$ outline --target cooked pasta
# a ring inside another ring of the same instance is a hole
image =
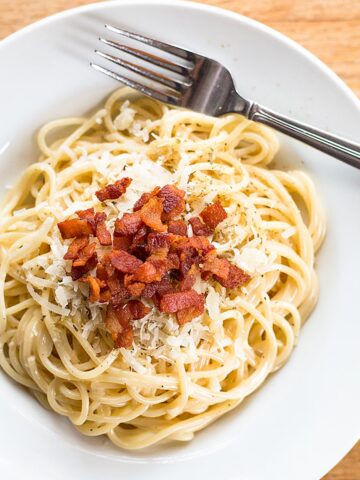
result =
[[[79,431],[88,436],[107,435],[114,444],[124,449],[140,449],[164,440],[190,441],[196,432],[237,406],[287,361],[298,339],[301,326],[317,302],[319,289],[314,268],[314,254],[321,244],[325,231],[325,219],[311,179],[301,171],[280,171],[269,167],[278,149],[278,141],[271,130],[235,114],[217,118],[169,107],[148,98],[136,96],[130,89],[120,89],[111,95],[103,107],[91,116],[52,121],[42,127],[37,137],[42,158],[27,168],[2,202],[0,220],[0,364],[8,375],[31,390],[43,405],[69,418]],[[219,198],[228,216],[216,229],[211,240],[218,252],[252,277],[247,285],[232,289],[198,279],[194,289],[205,294],[205,312],[196,319],[180,326],[172,314],[153,311],[144,318],[133,322],[134,340],[130,349],[115,347],[104,326],[104,304],[87,302],[87,285],[71,279],[68,261],[62,259],[70,242],[61,238],[57,225],[77,211],[98,205],[96,191],[124,176],[132,177],[132,184],[119,200],[106,202],[104,209],[109,229],[121,214],[128,212],[141,194],[159,186],[172,183],[186,192],[186,220],[202,211],[211,202]]]

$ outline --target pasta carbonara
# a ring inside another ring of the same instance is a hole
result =
[[[0,364],[8,375],[31,390],[43,405],[66,417],[85,435],[94,436],[106,434],[115,445],[127,449],[140,449],[164,440],[189,441],[198,431],[237,406],[287,360],[297,342],[301,326],[315,305],[318,297],[318,286],[314,266],[314,255],[325,235],[325,219],[312,182],[302,171],[281,171],[268,168],[278,149],[277,139],[271,130],[235,114],[217,118],[169,107],[151,99],[137,96],[130,89],[120,89],[111,95],[103,107],[88,118],[79,117],[53,121],[43,126],[37,137],[42,158],[27,169],[2,202],[0,220]],[[130,348],[116,348],[104,326],[104,304],[87,302],[88,285],[71,278],[65,254],[70,242],[62,239],[57,225],[76,212],[99,205],[95,192],[125,176],[132,178],[132,184],[121,198],[104,204],[108,227],[112,228],[117,218],[129,211],[140,196],[158,186],[175,185],[186,192],[185,220],[197,215],[210,203],[219,199],[228,216],[215,230],[211,241],[221,255],[250,275],[248,284],[230,290],[218,284],[197,279],[195,289],[205,295],[205,313],[180,326],[173,314],[153,310],[143,319],[133,321],[133,341]]]

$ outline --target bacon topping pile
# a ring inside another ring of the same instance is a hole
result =
[[[185,192],[172,185],[157,187],[151,192],[143,194],[136,202],[131,213],[126,213],[117,219],[112,234],[106,227],[106,213],[95,212],[93,208],[76,212],[77,217],[59,223],[58,226],[63,239],[73,239],[64,258],[72,262],[71,275],[73,280],[79,280],[89,285],[89,301],[107,304],[105,324],[117,347],[129,348],[133,341],[132,321],[144,318],[152,309],[141,300],[151,304],[159,311],[175,315],[180,326],[204,313],[205,296],[196,292],[193,288],[198,276],[207,281],[213,279],[226,288],[234,288],[245,284],[250,280],[250,276],[224,258],[218,257],[215,247],[211,244],[208,237],[213,234],[214,230],[227,216],[226,211],[219,202],[209,205],[200,213],[200,217],[192,217],[188,223],[179,218],[185,211]],[[96,195],[100,201],[113,200],[123,195],[131,182],[131,178],[124,178],[98,191]],[[97,244],[108,247],[99,259],[97,251]],[[98,240],[90,242],[90,237],[94,237]],[[194,236],[187,236],[190,229]]]

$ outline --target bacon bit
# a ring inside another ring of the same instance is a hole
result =
[[[197,265],[193,264],[183,277],[183,279],[181,280],[179,285],[180,291],[186,291],[191,289],[194,285],[196,281],[196,277],[199,271]]]
[[[111,305],[108,305],[106,312],[105,320],[105,324],[107,329],[110,333],[114,342],[116,342],[118,335],[120,335],[123,330],[123,328],[119,322],[117,317],[115,308]]]
[[[133,319],[137,320],[141,319],[148,314],[151,310],[152,309],[144,305],[141,301],[137,300],[132,300],[128,302],[128,305]]]
[[[130,248],[132,241],[131,237],[127,236],[114,236],[113,239],[113,249],[116,250],[122,250],[126,251]]]
[[[151,198],[157,195],[157,194],[160,190],[160,187],[156,187],[153,191],[149,193],[145,193],[141,195],[141,196],[134,205],[133,210],[135,212],[141,209],[150,199]]]
[[[110,184],[94,193],[100,201],[104,201],[110,199],[112,200],[117,199],[123,195],[126,191],[127,187],[132,183],[132,179],[126,177],[119,180],[114,183],[115,184]]]
[[[95,249],[96,251],[96,243],[92,243],[87,245],[80,251],[78,256],[76,260],[73,261],[73,267],[81,267],[85,266],[88,261],[91,258],[96,254]]]
[[[111,260],[109,254],[107,254],[103,256],[101,260],[101,264],[104,268],[106,272],[107,278],[109,278],[114,275],[115,271],[115,269],[111,262]]]
[[[130,309],[127,305],[122,305],[116,308],[111,305],[109,305],[107,309],[105,320],[105,324],[112,337],[112,338],[115,343],[116,348],[120,348],[122,347],[127,348],[131,347],[133,339],[133,333],[132,328],[130,324],[132,317]]]
[[[214,275],[214,279],[217,280],[223,287],[231,289],[237,287],[242,286],[249,282],[251,278],[248,274],[241,269],[234,265],[229,264],[229,273],[226,279],[221,278],[219,275]]]
[[[203,223],[199,217],[194,217],[189,220],[189,221],[192,227],[193,234],[197,236],[203,236],[207,237],[211,235],[212,235],[213,231],[206,225]]]
[[[88,260],[84,266],[76,267],[77,266],[72,266],[70,274],[72,278],[74,281],[79,279],[84,275],[95,268],[97,265],[98,259],[97,261],[97,256],[96,251],[93,256]]]
[[[143,262],[132,255],[122,250],[115,250],[110,253],[109,256],[112,265],[118,270],[125,273],[133,273],[141,266]]]
[[[95,213],[94,208],[90,208],[85,210],[80,210],[75,212],[80,219],[87,220],[93,227],[95,223]]]
[[[179,256],[175,253],[171,253],[169,254],[168,254],[167,258],[169,269],[169,270],[178,269],[179,269],[180,265],[180,261]]]
[[[125,213],[121,219],[117,219],[115,223],[115,236],[127,236],[136,234],[142,224],[142,220],[139,213],[135,212],[136,213]]]
[[[202,304],[202,305],[190,307],[179,311],[176,314],[177,320],[179,325],[183,325],[188,322],[192,321],[195,318],[204,313],[204,304]]]
[[[115,344],[117,348],[126,348],[126,349],[130,348],[133,342],[133,331],[132,327],[129,327],[124,329],[122,333],[117,339],[116,344]]]
[[[215,202],[204,209],[200,214],[200,215],[204,222],[207,226],[214,230],[217,226],[220,223],[227,218],[227,214],[225,210],[219,202]]]
[[[156,293],[160,295],[164,295],[166,293],[174,292],[176,289],[174,282],[170,277],[169,274],[165,274],[163,278],[158,282],[151,283],[146,285],[142,292],[142,296],[145,298],[153,298]]]
[[[228,260],[219,258],[216,257],[216,251],[212,256],[210,251],[210,255],[208,254],[206,255],[204,265],[203,263],[202,271],[205,273],[210,273],[215,275],[223,280],[227,280],[230,273],[230,269],[231,265]]]
[[[118,277],[118,276],[114,274],[114,275],[107,280],[107,284],[109,288],[109,290],[111,294],[111,301],[113,305],[118,305],[129,299],[131,296],[131,294],[128,289],[124,286],[122,282]]]
[[[105,281],[109,278],[108,277],[107,271],[105,267],[102,263],[98,263],[97,265],[96,272],[96,276],[99,280],[103,280]]]
[[[91,225],[87,220],[77,219],[69,219],[71,220],[66,220],[57,224],[63,239],[68,239],[76,237],[88,236],[93,233],[93,229]]]
[[[144,283],[138,282],[134,282],[136,283],[132,283],[128,284],[127,288],[133,297],[138,297],[142,295],[145,288],[146,288]]]
[[[98,211],[95,215],[95,234],[98,239],[100,244],[104,246],[110,245],[112,244],[112,240],[110,232],[107,230],[105,220],[106,222],[106,214],[103,212],[99,213]]]
[[[199,236],[193,236],[195,237],[186,238],[181,240],[176,244],[176,248],[180,250],[188,250],[193,248],[194,249],[203,254],[205,254],[209,251],[215,248],[209,241],[207,237]]]
[[[201,258],[194,249],[189,249],[180,253],[180,263],[179,268],[181,276],[182,280],[183,279],[188,275],[191,268],[194,264],[198,264],[201,262]]]
[[[138,281],[146,284],[155,282],[161,280],[162,276],[163,276],[162,272],[158,270],[154,264],[151,262],[147,261],[141,265],[136,271],[133,276],[132,280],[134,281]]]
[[[89,242],[89,238],[87,236],[83,236],[81,237],[75,238],[69,246],[67,252],[64,256],[65,261],[66,260],[73,260],[77,258],[78,258],[80,250],[87,246]]]
[[[147,245],[148,228],[145,224],[141,225],[139,229],[134,236],[132,242],[132,248],[143,246],[145,247],[146,243]]]
[[[168,228],[168,232],[174,234],[182,236],[186,236],[187,234],[187,226],[184,220],[173,220],[169,222]]]
[[[163,201],[157,197],[153,197],[141,208],[140,212],[141,220],[148,226],[154,230],[158,232],[163,232],[167,230],[167,226],[163,224],[161,220],[161,216],[163,211]]]
[[[145,298],[149,299],[153,297],[155,294],[157,290],[157,285],[161,282],[153,282],[155,283],[144,285],[146,284],[140,284],[144,286],[142,290],[141,295]],[[132,284],[135,285],[137,284]]]
[[[110,302],[111,298],[112,298],[111,293],[109,289],[105,289],[104,291],[100,292],[100,296],[99,303],[106,303]]]
[[[90,276],[86,278],[81,281],[88,283],[90,289],[90,293],[89,300],[91,303],[98,302],[100,299],[100,289],[105,286],[107,285],[105,283],[97,278],[96,278]]]
[[[190,291],[182,292],[168,293],[163,296],[160,301],[160,311],[168,313],[175,313],[179,311],[187,308],[194,307],[201,308],[204,304],[204,294],[199,294],[194,290],[188,290]]]
[[[163,220],[168,221],[173,219],[177,216],[181,214],[185,209],[185,202],[184,198],[186,193],[172,185],[166,185],[158,192],[157,197],[163,200]]]
[[[171,241],[170,239],[170,235],[166,233],[150,233],[147,238],[147,243],[148,249],[151,255],[152,254],[160,251],[166,253],[169,249]]]
[[[174,281],[169,275],[170,274],[166,274],[161,280],[161,281],[156,284],[156,293],[160,295],[161,296],[166,294],[167,293],[174,293],[177,289],[177,288]]]

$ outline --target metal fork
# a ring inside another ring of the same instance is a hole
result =
[[[236,90],[232,76],[228,70],[218,62],[185,49],[157,40],[124,30],[107,24],[106,29],[116,34],[147,45],[165,53],[167,57],[154,55],[145,50],[133,47],[114,41],[100,38],[101,42],[117,50],[161,69],[164,73],[131,62],[119,57],[98,50],[94,51],[103,58],[123,68],[136,74],[141,80],[134,79],[130,76],[117,73],[94,63],[90,65],[95,69],[157,100],[179,107],[185,108],[216,117],[227,113],[234,112],[241,114],[251,120],[265,124],[355,167],[360,169],[360,145],[324,131],[296,121],[274,112],[240,96]]]

